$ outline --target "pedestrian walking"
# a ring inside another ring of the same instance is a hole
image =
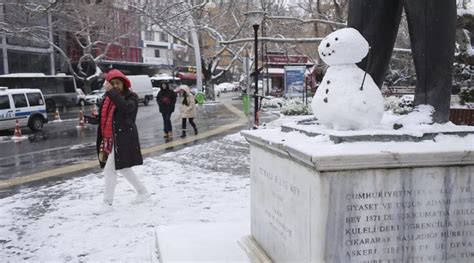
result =
[[[103,101],[99,110],[98,123],[97,150],[100,166],[104,168],[105,186],[105,192],[102,206],[95,214],[101,214],[109,212],[113,210],[112,206],[115,187],[117,183],[117,177],[118,173],[122,174],[134,188],[137,193],[136,198],[131,202],[137,204],[151,197],[144,186],[130,167],[143,164],[139,141],[138,132],[135,122],[138,109],[138,98],[136,94],[130,90],[130,81],[120,70],[112,69],[107,73],[106,77],[105,88],[106,92]]]
[[[162,114],[164,126],[164,138],[172,138],[172,129],[171,116],[175,109],[176,99],[176,93],[171,89],[168,82],[161,83],[161,88],[157,96],[157,101],[159,108],[161,114]]]
[[[194,124],[194,120],[197,116],[197,112],[195,99],[191,92],[190,93],[190,88],[186,85],[181,85],[178,89],[180,93],[182,96],[182,103],[180,107],[180,111],[182,120],[182,133],[181,138],[185,138],[187,136],[186,131],[186,125],[188,120],[194,130],[194,134],[197,135],[198,131],[195,122]]]

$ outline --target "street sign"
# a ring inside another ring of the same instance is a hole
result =
[[[305,83],[305,75],[306,67],[304,66],[285,66],[285,96],[289,98],[299,97],[303,97],[304,95]]]

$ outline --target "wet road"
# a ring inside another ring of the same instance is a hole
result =
[[[31,140],[26,140],[15,143],[8,139],[8,133],[0,138],[0,180],[27,175],[69,165],[96,159],[95,145],[97,126],[89,125],[84,129],[77,129],[79,108],[72,108],[67,112],[61,113],[62,122],[49,122],[41,133],[31,134],[28,129],[23,129],[23,135],[30,136]],[[141,146],[145,148],[165,143],[162,132],[163,128],[162,119],[155,101],[147,106],[141,105],[138,112],[137,121]],[[237,103],[231,99],[232,95],[228,95],[221,103],[200,106],[198,110],[199,114],[196,121],[198,128],[201,132],[234,122],[239,118],[226,108],[222,103]],[[178,141],[181,131],[181,119],[176,111],[172,116],[174,139]],[[85,115],[90,115],[92,107],[85,107]],[[50,115],[50,120],[54,120],[54,115]]]

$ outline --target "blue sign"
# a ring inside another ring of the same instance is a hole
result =
[[[304,66],[285,66],[285,96],[289,98],[298,97],[303,97],[304,95],[305,83],[305,75],[306,67]]]

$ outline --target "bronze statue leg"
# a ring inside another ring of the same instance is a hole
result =
[[[371,46],[370,63],[368,72],[380,88],[382,86],[389,63],[396,38],[401,17],[403,2],[402,0],[349,0],[348,27],[352,27],[358,30],[367,40]],[[357,65],[365,71],[368,57]]]
[[[435,109],[433,117],[434,122],[441,123],[449,121],[450,99],[452,84],[452,76],[455,44],[456,0],[405,0],[404,5],[407,15],[411,43],[417,78],[417,85],[415,95],[415,105],[424,104],[432,105]]]

